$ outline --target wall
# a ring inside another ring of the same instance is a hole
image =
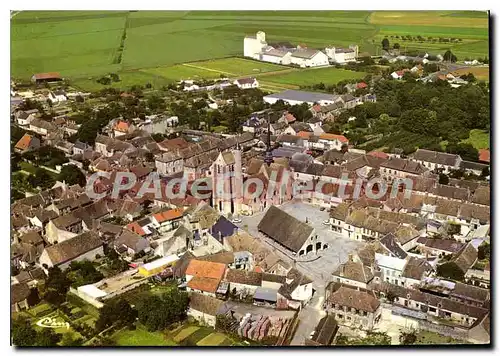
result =
[[[215,327],[216,321],[216,316],[213,316],[194,309],[190,307],[191,308],[188,308],[187,314],[197,320],[198,322],[206,324],[212,327]]]
[[[104,247],[100,246],[97,248],[89,251],[69,261],[59,265],[59,269],[63,270],[69,267],[70,263],[74,261],[80,261],[87,260],[91,261],[95,260],[97,254],[101,255],[99,256],[104,256],[103,248]]]

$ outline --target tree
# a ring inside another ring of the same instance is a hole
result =
[[[400,44],[399,43],[395,43],[393,46],[394,49],[399,50],[400,48]]]
[[[61,342],[61,346],[72,347],[78,346],[82,346],[84,340],[82,338],[73,336],[73,334],[71,333],[64,333]]]
[[[481,174],[481,178],[482,176],[483,178],[486,177],[490,175],[490,171],[489,167],[484,167],[482,170]]]
[[[42,331],[38,332],[35,341],[35,345],[41,347],[52,347],[57,346],[58,342],[61,341],[61,334],[57,334],[53,329],[49,329],[45,328]]]
[[[490,245],[489,243],[483,242],[478,248],[478,260],[490,259],[491,250]]]
[[[186,316],[189,299],[187,293],[176,289],[172,289],[160,296],[153,295],[145,298],[140,301],[137,306],[139,321],[150,331],[154,331],[164,329],[169,325],[185,318]]]
[[[399,338],[400,344],[405,345],[409,345],[413,344],[417,341],[417,337],[415,331],[413,330],[411,330],[407,332],[405,331],[401,331]]]
[[[58,180],[62,182],[66,182],[68,185],[72,185],[77,184],[83,187],[85,186],[86,182],[86,178],[82,171],[76,166],[71,164],[70,164],[63,166],[60,173],[59,172]]]
[[[48,277],[46,283],[46,291],[44,297],[45,300],[54,305],[58,305],[65,301],[66,294],[72,282],[67,278],[66,274],[62,272],[58,266],[49,268]]]
[[[443,59],[444,61],[455,62],[457,61],[457,57],[449,50],[447,50],[443,55]]]
[[[67,277],[71,282],[71,286],[75,288],[80,286],[94,283],[104,278],[103,274],[96,269],[92,262],[87,260],[81,261],[75,261],[71,262],[69,268],[66,272]]]
[[[46,169],[39,167],[38,166],[35,170],[34,174],[28,176],[28,182],[34,187],[39,187],[43,190],[50,188],[55,182],[51,175],[48,173]]]
[[[458,267],[456,263],[451,261],[452,262],[447,262],[437,266],[437,275],[441,277],[459,281],[463,280],[464,276],[464,272]]]
[[[119,326],[131,325],[135,322],[137,315],[137,311],[133,309],[128,302],[120,298],[119,299],[108,301],[100,310],[100,315],[95,325],[96,330],[100,332],[105,329],[116,323]]]
[[[388,38],[384,38],[381,43],[382,44],[382,48],[387,51],[390,47],[390,43]]]
[[[12,342],[15,346],[21,346],[19,347],[28,346],[35,346],[36,332],[32,327],[28,319],[19,319],[12,322],[11,332]]]
[[[392,291],[388,291],[386,294],[386,299],[391,303],[393,303],[396,297],[396,296]]]
[[[446,185],[448,185],[449,181],[449,177],[445,174],[444,173],[440,173],[439,176],[439,184]]]

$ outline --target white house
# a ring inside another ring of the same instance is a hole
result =
[[[189,306],[187,312],[187,314],[202,324],[208,325],[215,328],[217,311],[219,310],[224,303],[222,300],[209,296],[198,293],[191,293],[189,299]]]
[[[402,275],[406,264],[406,260],[397,258],[376,253],[375,258],[376,263],[381,272],[381,278],[383,282],[404,286],[404,279]]]
[[[238,79],[234,81],[234,85],[238,86],[238,88],[243,89],[259,88],[259,84],[257,80],[258,79],[253,78],[241,78],[243,79]]]
[[[50,91],[48,95],[48,100],[50,100],[53,104],[63,102],[68,100],[64,91],[59,90],[57,91]]]

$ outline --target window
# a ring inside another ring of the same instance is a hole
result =
[[[343,319],[343,315],[341,314],[337,314],[337,316],[339,319]]]
[[[349,316],[347,316],[347,320],[351,320],[351,317]]]
[[[433,307],[429,307],[429,311],[432,312],[436,312],[436,308]]]

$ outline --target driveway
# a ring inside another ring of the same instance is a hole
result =
[[[325,316],[326,312],[321,309],[323,303],[324,297],[324,290],[317,290],[315,294],[311,300],[298,314],[299,322],[297,329],[292,340],[290,344],[292,346],[297,346],[305,344],[305,339],[309,337],[312,331],[314,331],[321,318]]]

